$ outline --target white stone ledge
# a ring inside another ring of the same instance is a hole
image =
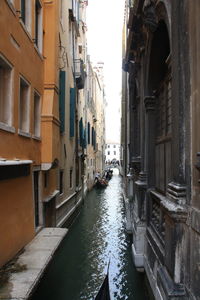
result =
[[[20,255],[16,262],[21,265],[26,265],[26,270],[16,273],[12,273],[10,277],[8,282],[4,286],[0,287],[0,299],[10,299],[21,300],[28,299],[34,290],[38,283],[41,277],[48,265],[52,259],[55,252],[63,239],[66,235],[68,230],[63,228],[45,228],[40,231],[32,241],[24,248],[24,252]]]

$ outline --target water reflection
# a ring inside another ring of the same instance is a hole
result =
[[[81,213],[74,223],[46,274],[39,287],[32,299],[53,300],[57,299],[62,300],[92,300],[96,295],[105,275],[109,259],[110,259],[109,278],[111,294],[111,299],[122,300],[141,300],[150,299],[145,294],[144,282],[143,275],[136,272],[133,265],[131,255],[131,243],[129,238],[124,229],[124,209],[121,191],[121,178],[115,173],[108,186],[105,190],[94,190],[89,193],[86,199]]]

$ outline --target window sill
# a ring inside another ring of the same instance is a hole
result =
[[[42,53],[39,49],[37,45],[34,43],[34,48],[38,55],[43,62],[44,58],[44,57]]]
[[[13,133],[15,133],[15,128],[9,125],[8,125],[5,123],[0,122],[0,129],[1,129],[8,132]]]
[[[59,195],[59,190],[55,190],[55,191],[45,198],[45,199],[42,201],[46,203],[52,200]]]
[[[18,129],[18,134],[22,136],[27,138],[31,138],[31,134],[27,132],[21,131],[23,130]]]
[[[60,19],[60,22],[62,33],[64,33],[64,24],[63,19]]]
[[[13,14],[16,16],[16,11],[14,5],[8,0],[6,1]]]
[[[32,137],[34,140],[41,141],[41,137],[33,135],[32,136]]]

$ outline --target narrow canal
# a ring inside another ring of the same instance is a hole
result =
[[[125,213],[122,195],[121,178],[115,171],[108,187],[104,190],[98,190],[94,189],[88,193],[80,214],[70,228],[69,232],[48,269],[32,299],[33,300],[78,300],[82,299],[87,300],[93,300],[104,278],[109,260],[110,258],[109,277],[111,300],[145,300],[150,299],[147,295],[144,280],[144,276],[136,271],[133,265],[131,254],[131,242],[130,237],[126,234],[124,226],[125,220]]]

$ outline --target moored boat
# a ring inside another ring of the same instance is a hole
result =
[[[95,183],[95,187],[98,188],[106,188],[108,185],[107,181],[103,179],[97,179]]]
[[[108,300],[112,299],[110,297],[109,285],[109,281],[108,272],[103,282],[97,295],[94,300]]]

